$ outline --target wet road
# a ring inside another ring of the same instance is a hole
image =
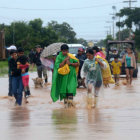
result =
[[[0,79],[0,140],[78,140],[76,139],[83,140],[120,140],[140,140],[140,88],[139,86],[140,82],[140,78],[134,80],[132,87],[128,87],[122,84],[122,79],[120,87],[116,87],[112,85],[108,88],[103,90],[97,108],[90,110],[86,109],[86,104],[85,100],[86,94],[86,89],[77,89],[78,94],[75,98],[76,105],[76,109],[64,109],[63,103],[59,102],[55,103],[52,103],[50,97],[50,86],[46,87],[42,89],[35,89],[32,80],[30,80],[30,85],[31,89],[32,97],[29,98],[29,104],[25,104],[21,107],[14,106],[14,99],[7,97],[8,89],[8,79],[9,78],[5,77]],[[30,79],[36,77],[36,73],[31,73]]]

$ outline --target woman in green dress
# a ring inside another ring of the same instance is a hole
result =
[[[68,53],[69,48],[68,45],[64,44],[61,47],[61,51],[57,57],[56,58],[53,74],[52,82],[51,93],[51,97],[54,103],[55,102],[59,99],[62,100],[64,99],[64,104],[69,105],[70,102],[68,101],[72,101],[74,96],[76,95],[77,79],[76,70],[79,65],[78,59],[71,54]],[[58,69],[61,68],[63,68],[67,63],[70,71],[70,72],[66,74],[63,75],[58,73]]]

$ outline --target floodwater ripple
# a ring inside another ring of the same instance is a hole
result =
[[[8,89],[8,79],[9,78],[5,77],[0,79],[0,125],[1,123],[0,132],[0,139],[3,140],[44,140],[48,139],[53,140],[65,140],[63,139],[72,140],[78,140],[76,139],[85,140],[85,139],[92,140],[125,140],[123,139],[132,140],[139,140],[140,136],[140,87],[139,88],[140,79],[134,79],[133,86],[129,87],[123,84],[123,79],[121,79],[119,88],[114,86],[115,85],[111,85],[110,88],[104,89],[98,103],[98,107],[94,109],[87,109],[85,100],[86,96],[86,89],[77,89],[77,94],[75,98],[76,108],[69,109],[65,109],[63,103],[59,101],[53,104],[50,97],[50,84],[46,87],[35,89],[32,80],[30,80],[30,84],[32,96],[29,99],[29,103],[25,104],[23,99],[23,107],[14,106],[14,98],[7,97]],[[30,73],[30,79],[36,77],[36,73]],[[51,82],[51,73],[48,81]]]

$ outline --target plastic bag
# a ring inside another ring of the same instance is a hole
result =
[[[65,64],[64,66],[58,69],[58,73],[62,75],[66,75],[69,74],[70,70],[68,64]]]

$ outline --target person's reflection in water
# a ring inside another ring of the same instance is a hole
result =
[[[108,118],[109,120],[108,116],[105,120],[105,116],[102,114],[101,114],[99,109],[94,109],[96,110],[88,110],[88,122],[90,125],[89,124],[90,129],[93,129],[93,132],[102,132],[100,131],[106,132],[110,132],[111,131],[110,128],[110,124]]]
[[[59,109],[57,110],[53,110],[52,115],[52,120],[54,124],[56,131],[55,133],[58,133],[59,137],[60,135],[62,140],[63,138],[66,139],[66,138],[70,139],[74,138],[74,134],[76,134],[77,126],[76,128],[77,122],[77,117],[76,110],[74,109]]]
[[[29,128],[30,120],[30,114],[29,116],[30,110],[29,112],[28,108],[24,107],[15,107],[11,112],[10,117],[11,129],[13,134],[11,135],[14,137],[11,137],[11,140],[15,140],[15,138],[16,136],[16,139],[20,139],[20,140],[28,138],[28,135],[30,130],[27,128]]]
[[[97,123],[101,123],[102,119],[101,121],[101,116],[100,112],[98,108],[97,108],[93,110],[89,110],[88,113],[89,123],[94,122],[97,124]]]

